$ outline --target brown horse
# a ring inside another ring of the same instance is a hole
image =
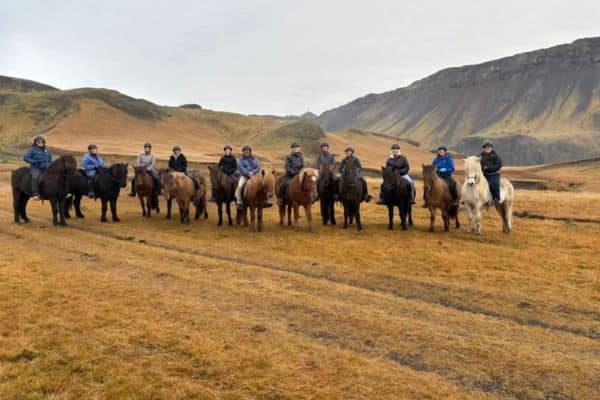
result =
[[[198,188],[196,189],[196,193],[192,200],[195,206],[196,210],[194,219],[198,220],[201,214],[203,214],[205,220],[208,218],[207,205],[207,196],[206,198],[207,189],[206,180],[204,176],[196,174],[196,179],[198,184]]]
[[[255,219],[258,219],[258,231],[263,231],[263,210],[266,199],[270,200],[275,196],[274,177],[274,172],[266,172],[262,170],[257,174],[252,176],[246,183],[243,194],[244,206],[244,210],[239,210],[236,218],[238,225],[243,219],[244,226],[248,226],[247,210],[250,209],[251,218],[250,227],[251,232],[255,232]]]
[[[186,224],[190,224],[190,204],[194,202],[196,209],[195,219],[199,219],[200,209],[204,206],[205,211],[205,198],[206,190],[203,177],[198,189],[197,190],[191,177],[181,172],[176,172],[160,171],[161,180],[164,190],[164,194],[167,204],[167,219],[171,218],[172,201],[175,199],[179,207],[180,217],[180,222]],[[201,197],[197,203],[196,197]],[[201,202],[204,198],[204,203]]]
[[[288,226],[292,226],[291,216],[292,208],[294,213],[294,220],[293,227],[298,228],[299,212],[299,207],[303,205],[309,228],[309,231],[313,232],[312,223],[312,219],[311,206],[317,199],[318,190],[317,189],[318,171],[309,168],[305,168],[297,175],[292,178],[289,183],[285,198],[282,206],[279,206],[280,221],[280,225],[284,225],[285,212],[287,206]],[[277,178],[275,185],[277,193],[279,193],[279,187],[283,181],[283,176]]]
[[[134,166],[135,191],[137,194],[142,208],[143,216],[150,218],[151,216],[151,209],[155,209],[157,213],[160,213],[158,195],[158,190],[155,186],[151,175],[146,170],[144,166]]]
[[[453,205],[451,191],[446,182],[437,176],[436,170],[436,166],[422,164],[424,185],[428,189],[423,193],[430,212],[430,222],[429,233],[434,231],[435,214],[438,207],[442,212],[442,216],[444,223],[444,231],[449,231],[450,219],[455,219],[456,223],[455,228],[460,228],[458,216],[458,205],[460,202],[460,194]]]
[[[224,173],[221,170],[217,165],[212,164],[208,166],[210,173],[211,184],[212,190],[212,195],[214,200],[217,205],[218,215],[218,226],[222,226],[223,222],[223,205],[225,205],[228,222],[230,226],[233,224],[231,213],[230,203],[235,201],[235,192],[238,182],[238,178],[232,179]]]

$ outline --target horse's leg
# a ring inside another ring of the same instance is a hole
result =
[[[471,232],[471,234],[474,230],[474,214],[472,210],[472,204],[470,203],[465,203],[465,208],[467,215],[469,226],[469,232]]]
[[[190,216],[190,209],[191,205],[189,200],[185,200],[184,202],[183,200],[184,216],[184,222],[185,224],[189,224],[191,223]]]
[[[22,198],[25,197],[20,191],[15,188],[13,188],[13,205],[14,223],[16,224],[20,224],[20,217],[25,213],[23,212],[24,206],[22,209]]]
[[[324,199],[325,198],[321,197],[320,202],[320,208],[322,220],[323,225],[327,225],[329,217],[328,214],[328,205]]]
[[[512,231],[512,200],[505,200],[503,204],[504,209],[505,211],[506,231],[503,232],[509,235]]]
[[[112,221],[115,222],[120,222],[120,219],[118,218],[117,211],[117,197],[113,197],[109,199],[112,217]]]
[[[357,228],[359,231],[363,229],[362,223],[361,220],[360,207],[360,203],[359,201],[356,205],[356,211],[355,216],[356,214],[356,220]]]
[[[167,208],[166,219],[171,219],[172,202],[172,198],[170,197],[168,197],[166,201],[167,203]]]
[[[305,213],[308,223],[309,228],[309,232],[313,232],[312,221],[312,215],[310,202],[308,205],[304,205]]]
[[[279,206],[279,210],[280,220],[279,224],[282,226],[284,225],[285,211],[285,205],[281,205],[283,206]]]
[[[448,232],[449,231],[449,227],[450,221],[449,214],[447,209],[442,209],[442,215],[444,226],[444,232]]]
[[[393,230],[393,222],[394,206],[391,204],[387,204],[388,212],[388,230]]]
[[[206,196],[204,196],[201,203],[203,207],[204,213],[204,219],[208,219],[207,203]]]
[[[435,215],[435,208],[431,207],[429,207],[430,215],[430,223],[429,232],[433,232],[434,231]]]
[[[455,229],[459,229],[460,228],[459,213],[457,209],[456,213],[455,222]]]
[[[255,232],[256,229],[255,228],[256,210],[254,206],[251,206],[250,209],[251,218],[250,225],[250,230],[251,232]]]
[[[329,203],[329,208],[331,224],[334,225],[336,225],[335,212],[335,202],[332,200],[330,200]]]
[[[66,200],[67,204],[65,213],[65,217],[66,219],[70,219],[71,218],[70,211],[71,207],[72,209],[73,203],[73,198],[71,197]]]
[[[146,211],[145,207],[144,198],[142,195],[138,194],[138,196],[141,206],[142,210],[142,214],[144,218],[146,215]]]
[[[104,197],[102,197],[101,200],[101,222],[108,222],[106,215],[107,211],[107,199]]]
[[[217,202],[217,207],[218,221],[217,226],[222,226],[223,222],[223,203],[221,202]]]
[[[233,225],[232,217],[231,216],[231,212],[230,203],[228,200],[226,203],[226,212],[228,219],[228,225],[231,226]]]
[[[412,211],[412,205],[409,201],[408,208],[408,220],[409,226],[413,226]]]
[[[258,232],[262,232],[263,230],[263,207],[261,207],[259,206],[257,210],[258,228]]]
[[[292,226],[291,213],[292,215],[292,206],[290,205],[289,205],[285,207],[287,207],[287,212],[288,226]]]
[[[343,203],[344,220],[343,229],[347,229],[348,227],[348,207],[346,203]]]
[[[152,194],[148,194],[150,195],[146,196],[146,208],[147,212],[146,216],[149,218],[151,217],[152,203],[153,201]]]
[[[399,210],[401,222],[401,229],[403,230],[407,230],[407,217],[409,205],[407,202],[400,203]]]
[[[481,235],[482,221],[482,212],[483,204],[477,204],[475,210],[475,224],[474,222],[475,228],[475,232],[477,235]]]
[[[297,204],[295,204],[291,207],[293,207],[293,214],[294,218],[293,223],[293,228],[298,228],[299,212],[299,205]]]
[[[53,225],[58,225],[58,220],[57,216],[58,212],[58,208],[57,201],[54,199],[49,199],[51,204],[51,208],[53,217]]]
[[[66,226],[67,225],[65,216],[66,212],[67,204],[67,199],[65,196],[65,198],[58,202],[59,210],[60,225],[62,226]]]
[[[76,213],[76,217],[79,218],[83,218],[85,217],[83,213],[81,211],[81,202],[82,196],[78,195],[80,196],[76,196],[73,202]]]

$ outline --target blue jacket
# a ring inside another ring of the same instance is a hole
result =
[[[433,159],[432,164],[437,167],[437,172],[438,176],[442,177],[446,177],[451,176],[454,171],[455,171],[454,162],[453,158],[448,154],[443,158],[438,155]]]
[[[82,161],[83,167],[85,171],[87,176],[90,177],[94,176],[97,172],[105,167],[104,162],[100,155],[93,156],[92,154],[88,152],[84,156]]]
[[[238,166],[239,170],[242,176],[249,177],[249,173],[256,174],[260,172],[260,165],[258,160],[253,156],[247,157],[243,156],[239,158]]]
[[[45,147],[40,147],[33,145],[28,149],[23,158],[24,161],[30,164],[31,167],[35,167],[44,170],[50,165],[51,161],[51,152]]]

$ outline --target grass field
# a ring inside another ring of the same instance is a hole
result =
[[[13,225],[8,180],[9,164],[0,164],[0,319],[0,399],[188,399],[366,399],[500,399],[596,399],[600,385],[600,224],[515,218],[513,235],[503,235],[496,212],[485,213],[483,237],[475,237],[462,229],[443,234],[439,220],[435,234],[427,233],[428,218],[424,209],[414,209],[415,226],[408,231],[388,231],[386,209],[371,204],[364,206],[364,232],[319,226],[314,234],[307,233],[304,218],[299,232],[277,226],[276,210],[267,210],[266,232],[252,235],[242,227],[216,228],[214,204],[209,207],[210,217],[185,226],[164,219],[164,213],[143,220],[137,200],[122,196],[119,203],[121,223],[99,223],[99,204],[84,199],[85,220],[72,220],[68,228],[53,228],[48,204],[33,203],[29,208],[33,223],[23,226]],[[568,218],[580,215],[598,219],[599,192],[546,192],[517,190],[515,208]],[[370,181],[374,194],[378,181]]]

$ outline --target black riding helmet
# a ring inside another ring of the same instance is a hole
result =
[[[301,145],[297,142],[293,142],[290,147],[293,148],[299,148],[300,146]]]
[[[33,143],[35,144],[36,141],[41,140],[45,143],[46,141],[45,142],[45,137],[43,135],[39,134],[38,134],[33,137]]]
[[[88,147],[88,151],[91,151],[93,149],[97,149],[97,146],[94,144],[89,144]]]
[[[245,145],[242,147],[242,151],[249,150],[247,151],[252,151],[252,147],[249,145]]]
[[[394,144],[392,144],[390,148],[392,150],[400,150],[400,145],[396,143]]]
[[[227,150],[228,149],[232,151],[233,151],[232,146],[228,144],[226,144],[223,149],[223,151]]]
[[[437,151],[441,150],[448,151],[447,146],[443,145],[439,145],[437,149]]]
[[[493,142],[491,140],[487,139],[483,141],[482,148],[484,148],[488,146],[493,147]]]
[[[329,144],[327,142],[323,142],[320,144],[320,148],[327,147],[329,147]]]
[[[177,151],[181,151],[181,147],[179,145],[175,145],[172,150],[173,152]]]

